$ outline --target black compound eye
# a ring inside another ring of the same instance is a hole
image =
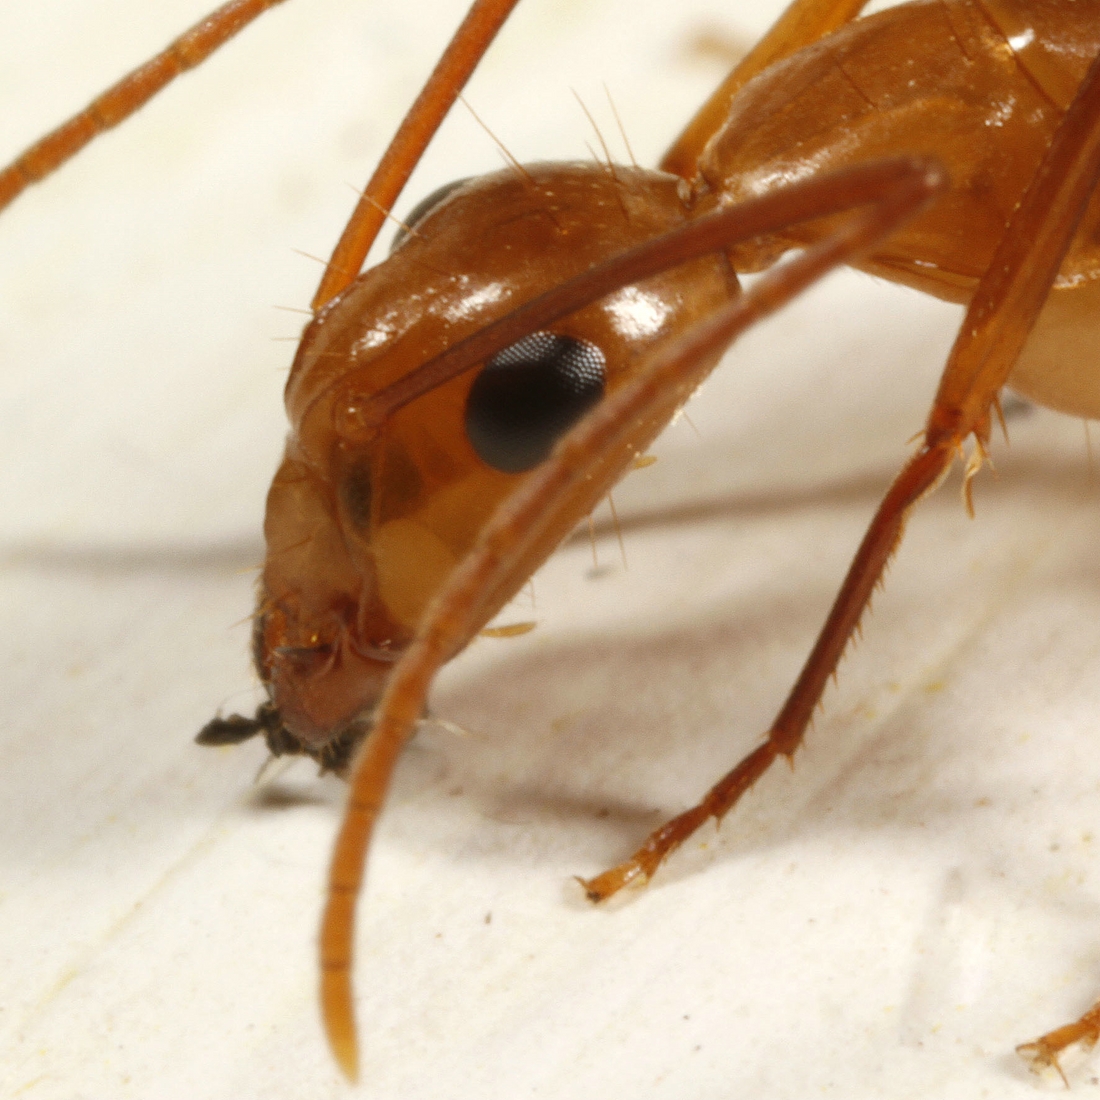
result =
[[[415,228],[416,224],[420,221],[455,190],[467,182],[470,177],[463,177],[441,186],[433,191],[418,203],[414,207],[405,217],[404,224],[398,227],[390,247],[389,252],[390,256],[402,245],[409,235],[409,231]]]
[[[528,335],[489,359],[471,387],[465,413],[466,432],[475,451],[486,464],[505,473],[520,473],[535,467],[548,456],[555,442],[603,396],[605,385],[605,358],[599,348],[582,340],[546,332],[538,332]]]

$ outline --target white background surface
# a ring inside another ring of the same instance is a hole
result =
[[[451,667],[433,695],[435,710],[470,734],[427,728],[406,753],[372,858],[357,977],[365,1050],[360,1094],[373,1097],[1019,1097],[1043,1090],[1011,1052],[1014,1044],[1083,1010],[1100,991],[1098,680],[1100,665],[1097,479],[1088,472],[1082,425],[1041,411],[1018,419],[976,488],[978,520],[966,519],[953,481],[919,511],[857,650],[847,658],[794,772],[777,767],[724,825],[684,850],[644,893],[603,913],[583,904],[569,879],[615,862],[754,745],[789,687],[874,506],[920,425],[958,313],[854,274],[836,278],[748,337],[661,444],[658,461],[618,491],[629,569],[610,535],[564,548],[508,618],[540,621],[524,639],[479,642]],[[323,876],[344,790],[303,763],[254,787],[263,749],[199,750],[189,739],[217,708],[249,710],[256,694],[245,651],[263,496],[285,432],[279,394],[300,318],[271,308],[306,304],[320,270],[293,250],[326,255],[360,184],[460,13],[461,2],[294,0],[0,219],[0,531],[3,784],[0,815],[0,1095],[23,1099],[323,1097],[347,1093],[322,1043],[315,1002],[314,940]],[[519,159],[583,157],[590,132],[569,88],[589,102],[619,150],[600,82],[610,85],[640,163],[652,163],[721,71],[683,48],[708,20],[751,38],[773,15],[772,3],[528,0],[468,92],[472,104]],[[0,154],[12,154],[203,13],[203,0],[40,0],[0,7]],[[499,166],[493,144],[460,108],[398,209],[446,179]],[[1074,1082],[1087,1095],[1096,1084],[1084,1065]]]

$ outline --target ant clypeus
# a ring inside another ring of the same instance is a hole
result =
[[[477,738],[455,744],[442,734],[412,759],[413,774],[450,769],[453,776],[432,786],[428,773],[420,782],[440,791],[431,813],[400,799],[391,826],[395,859],[376,851],[376,900],[363,941],[370,956],[364,1016],[384,1013],[395,1034],[372,1030],[365,1076],[382,1093],[406,1094],[411,1081],[438,1074],[441,1093],[463,1078],[479,1091],[504,1095],[535,1075],[544,1080],[557,1070],[537,1060],[555,1029],[569,1026],[562,1061],[569,1066],[596,1037],[607,1057],[588,1084],[632,1091],[632,1081],[650,1080],[670,1066],[689,1090],[712,1075],[750,1087],[759,1074],[768,1095],[797,1092],[821,1080],[823,1058],[834,1080],[840,1073],[865,1086],[872,1075],[921,1074],[912,1067],[910,1048],[942,1030],[939,1014],[967,1007],[988,1024],[971,1023],[965,1034],[988,1047],[990,1031],[1016,1038],[1033,1024],[1047,987],[1059,980],[1057,971],[1015,980],[1030,983],[1024,1009],[1006,1008],[1001,994],[980,985],[975,992],[974,968],[988,962],[1011,985],[1013,968],[1058,948],[1066,916],[1042,914],[1028,933],[1038,944],[1013,942],[992,902],[1011,909],[1013,897],[1052,872],[1040,859],[1054,840],[1070,849],[1088,817],[1086,807],[1071,807],[1075,776],[1091,794],[1086,764],[1062,772],[1064,741],[1058,750],[1045,746],[1032,764],[993,759],[974,740],[1011,721],[1013,749],[1025,733],[1040,741],[1067,695],[1087,715],[1072,669],[1085,667],[1092,636],[1084,633],[1076,663],[1072,641],[1062,634],[1089,616],[1079,606],[1089,593],[1091,557],[1073,557],[1074,537],[1089,546],[1080,511],[1083,459],[1063,478],[1050,466],[1052,432],[1066,431],[1064,424],[1045,425],[1037,469],[1047,471],[1031,497],[1045,510],[1041,532],[1012,523],[1030,484],[1012,487],[1012,464],[1024,467],[1036,428],[1015,428],[1016,448],[1002,462],[1005,485],[983,485],[980,525],[967,525],[946,493],[926,504],[912,531],[913,545],[892,574],[882,613],[868,622],[870,657],[848,662],[806,759],[828,770],[830,759],[856,762],[857,781],[830,772],[829,787],[817,786],[806,765],[799,772],[799,783],[773,775],[722,842],[743,857],[653,895],[609,921],[593,920],[578,910],[547,917],[516,912],[519,899],[561,872],[594,867],[593,836],[588,832],[566,848],[556,837],[604,806],[614,826],[596,855],[614,860],[648,826],[682,805],[724,765],[733,730],[762,728],[797,663],[899,443],[920,422],[921,405],[943,357],[918,339],[911,363],[899,343],[914,337],[893,311],[921,311],[858,278],[839,320],[837,298],[803,306],[812,339],[782,330],[794,320],[770,326],[755,343],[775,353],[766,368],[738,361],[740,381],[707,396],[691,414],[695,422],[733,419],[732,442],[708,452],[706,433],[721,431],[703,422],[703,444],[673,443],[674,454],[654,468],[653,477],[670,477],[690,446],[700,446],[706,458],[690,479],[704,477],[722,487],[717,493],[719,516],[726,510],[733,536],[722,539],[716,554],[733,558],[730,578],[704,591],[711,576],[681,578],[675,598],[697,601],[685,608],[665,606],[663,627],[633,617],[639,613],[609,606],[581,608],[591,640],[576,646],[556,646],[538,633],[514,649],[471,653],[467,687],[458,682],[437,706],[444,715],[493,738],[487,748]],[[38,447],[59,460],[35,495],[63,500],[65,510],[44,514],[29,507],[10,554],[17,581],[28,572],[28,602],[19,606],[12,658],[22,657],[26,685],[45,678],[39,663],[55,659],[78,685],[68,704],[46,700],[49,709],[23,718],[22,734],[8,752],[13,785],[25,785],[20,763],[37,759],[50,762],[40,771],[46,803],[35,821],[90,814],[74,833],[92,833],[103,847],[86,845],[69,857],[94,877],[93,896],[74,875],[62,894],[47,894],[41,866],[68,854],[63,842],[19,835],[10,849],[33,866],[40,885],[23,895],[35,902],[32,919],[45,922],[52,909],[65,912],[76,902],[91,913],[78,941],[99,946],[94,967],[78,966],[79,977],[57,993],[44,992],[72,967],[71,932],[64,925],[42,933],[54,960],[27,999],[38,1032],[22,1053],[24,1075],[14,1083],[35,1077],[34,1066],[56,1073],[63,1045],[77,1053],[84,1082],[101,1047],[122,1050],[106,1073],[130,1073],[136,1059],[127,1056],[148,1035],[145,1061],[176,1051],[176,1080],[205,1072],[194,1060],[199,1053],[224,1043],[236,1062],[243,1046],[258,1051],[238,1072],[259,1093],[267,1076],[292,1093],[297,1072],[304,1081],[316,1077],[315,1037],[308,1029],[299,1049],[290,1036],[305,1027],[271,1001],[287,995],[263,987],[293,966],[295,942],[311,936],[310,884],[301,889],[304,858],[292,852],[315,849],[323,822],[302,821],[305,811],[282,829],[266,818],[255,835],[237,830],[249,845],[262,844],[267,857],[257,861],[252,852],[233,863],[224,912],[210,909],[222,897],[207,877],[219,860],[207,858],[202,831],[210,807],[177,801],[192,826],[200,860],[192,856],[175,876],[193,882],[186,904],[158,879],[186,854],[186,827],[173,831],[130,894],[115,892],[111,879],[123,877],[106,850],[153,829],[165,834],[165,805],[208,778],[210,763],[157,755],[163,740],[152,731],[177,720],[164,720],[164,699],[180,694],[181,667],[193,659],[188,653],[219,645],[230,597],[219,586],[213,595],[178,594],[194,571],[228,574],[247,553],[225,554],[226,540],[243,528],[210,508],[209,493],[189,485],[206,454],[237,464],[252,461],[220,451],[209,424],[224,422],[227,378],[241,358],[250,364],[240,390],[263,387],[253,347],[240,337],[240,344],[217,350],[156,348],[138,358],[139,383],[155,373],[164,380],[143,399],[127,405],[126,383],[112,383],[103,373],[114,366],[102,342],[130,340],[136,326],[145,323],[146,297],[154,297],[140,262],[150,263],[148,237],[167,231],[163,205],[130,262],[135,284],[92,305],[82,326],[47,315],[25,348],[7,353],[42,388],[31,414],[19,409],[13,430],[26,431],[23,415],[44,415]],[[95,246],[106,247],[120,206],[130,222],[135,199],[120,193],[118,180],[66,231],[64,224],[35,231],[7,302],[31,311],[27,266],[50,269],[43,283],[53,308],[79,263],[95,261]],[[1027,664],[1027,683],[1044,685],[1056,674],[1061,679],[1026,722],[1019,724],[1020,701],[1007,705],[972,688],[974,665],[989,660],[988,683],[1005,695],[1024,680],[1022,651],[974,653],[966,638],[992,646],[999,636],[996,624],[1034,638],[1044,628],[1019,624],[1047,620],[1019,592],[1023,572],[1063,584],[1067,571],[1079,579],[1072,602],[1079,605],[1046,628],[1057,639],[1035,647],[1055,672]],[[95,428],[114,459],[98,480],[83,480],[85,461],[79,454],[89,401],[145,429],[125,445],[118,427]],[[454,848],[430,827],[453,820],[456,804],[445,792],[467,785],[466,800],[473,799],[470,827],[463,829],[464,845],[488,846],[489,858],[430,858],[433,847]],[[995,840],[977,857],[973,837],[1003,800],[1038,798],[1032,788],[1056,781],[1060,792],[1037,817],[1035,803],[989,829]],[[175,438],[159,422],[160,405],[177,406],[190,392],[213,394]],[[639,583],[626,599],[634,602],[663,566],[650,565],[646,583],[648,533],[630,535],[631,581]],[[194,229],[152,249],[165,269],[195,258]],[[656,675],[673,677],[641,707],[632,702],[624,676],[637,663],[649,691]],[[690,772],[661,785],[677,743],[702,745]],[[405,927],[430,923],[438,910],[443,939],[439,954],[424,950],[420,938],[402,936]],[[798,509],[798,556],[790,555],[791,531],[773,533],[774,510]],[[937,866],[929,861],[937,845],[927,833],[943,830],[967,839]],[[172,222],[187,221],[178,203],[196,185],[185,177],[162,200]],[[220,302],[208,301],[188,323],[174,323],[192,334],[218,322]],[[965,1058],[934,1071],[955,1081],[979,1071],[969,1043]],[[135,469],[138,485],[113,501],[103,499],[120,470]],[[205,292],[193,275],[165,309],[165,318],[186,307],[188,299]],[[209,695],[210,677],[224,674],[225,652],[210,653],[198,675],[208,679],[198,698]],[[155,928],[123,916],[136,899],[164,918]],[[210,1015],[210,991],[218,974],[229,971],[233,987]],[[681,563],[692,535],[676,528],[668,538],[673,564]],[[580,574],[586,548],[574,548],[556,565],[555,572]],[[86,773],[94,760],[109,773],[93,791],[114,789],[114,801],[90,791]],[[44,590],[57,608],[49,645],[34,632],[45,628]],[[607,1005],[614,1001],[628,1035],[606,1035]],[[454,935],[454,914],[477,911],[477,931]],[[855,395],[822,394],[823,379],[843,377]],[[583,670],[597,669],[599,701],[587,704]],[[826,324],[848,324],[847,336],[829,330],[842,355],[816,334]],[[93,394],[66,406],[63,377]],[[918,887],[901,885],[899,863],[916,863]],[[213,296],[240,293],[238,265]],[[293,291],[259,292],[265,309],[269,301],[301,301]],[[17,483],[28,463],[29,447],[7,467]],[[601,585],[577,583],[580,603],[591,603]],[[247,1030],[257,1019],[273,1031],[266,1045]],[[792,490],[825,483],[818,504]],[[86,517],[79,539],[66,538],[73,515]],[[799,400],[798,379],[815,388],[809,407]],[[636,513],[653,493],[641,485],[633,491]],[[179,1011],[189,983],[205,991]],[[48,363],[51,341],[61,341],[60,365]],[[1021,869],[1020,850],[1037,844],[1033,859]],[[653,698],[667,700],[668,711],[648,714]],[[815,797],[804,815],[788,800]],[[133,740],[124,740],[114,728],[132,722]],[[997,877],[1004,875],[1017,889],[1006,898]],[[977,632],[974,623],[986,613],[995,627]],[[224,791],[240,786],[240,771],[224,779]],[[253,883],[239,865],[261,863]],[[9,218],[23,219],[31,232],[31,214],[15,208]],[[537,617],[545,616],[547,596],[540,585]],[[527,857],[534,817],[537,858]],[[898,764],[897,751],[918,753],[919,759]],[[892,911],[890,893],[904,894],[908,901]],[[436,1048],[419,1055],[416,1048],[446,1035]],[[519,150],[522,158],[545,156],[552,150]],[[1083,919],[1080,935],[1083,954],[1091,941]],[[130,805],[145,805],[150,812],[137,821]],[[503,845],[520,856],[501,859],[494,851]],[[285,255],[286,230],[280,228],[276,247]],[[352,167],[338,168],[336,178],[355,178]],[[834,457],[837,438],[852,457]],[[896,1049],[898,1058],[884,1066],[884,1050]],[[995,883],[998,894],[986,907],[985,892]],[[571,1068],[566,1091],[573,1094],[577,1070]],[[72,754],[87,753],[88,763],[74,766]],[[133,992],[134,973],[141,973],[141,997]],[[804,551],[836,538],[836,548],[826,543],[820,554]],[[117,551],[121,525],[129,553]],[[73,189],[64,174],[50,186]],[[179,527],[159,518],[180,512]],[[425,1070],[425,1057],[448,1071]],[[601,558],[614,559],[614,547],[600,548]],[[585,758],[561,761],[561,754],[585,753]],[[550,829],[537,830],[538,819],[550,817]],[[628,707],[627,720],[606,708]],[[292,34],[291,54],[305,52]],[[99,971],[110,971],[111,978],[96,986]],[[596,661],[610,661],[604,680]],[[1089,995],[1086,972],[1078,996]],[[510,969],[527,958],[522,976]],[[221,191],[217,161],[210,171]],[[916,399],[894,391],[911,386]],[[505,1015],[504,1033],[491,1022]],[[194,591],[209,589],[201,574]],[[442,171],[446,179],[471,169]],[[589,775],[603,776],[589,792]],[[203,1078],[203,1095],[217,1094]],[[158,266],[156,280],[172,276]]]

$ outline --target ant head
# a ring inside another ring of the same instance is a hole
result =
[[[625,381],[644,355],[729,297],[732,280],[724,260],[710,256],[616,290],[544,326],[513,332],[450,376],[397,401],[393,396],[414,372],[576,274],[682,224],[686,216],[677,179],[663,174],[594,165],[536,165],[458,184],[433,203],[386,261],[365,273],[307,327],[285,394],[294,433],[268,499],[265,529],[268,549],[256,631],[258,668],[287,729],[310,746],[338,737],[374,705],[393,660],[407,647],[429,601],[468,552],[490,516],[588,408]],[[476,631],[515,593],[531,570],[531,563],[479,610]],[[583,494],[548,541],[556,544],[598,501]],[[622,467],[634,452],[623,447]]]

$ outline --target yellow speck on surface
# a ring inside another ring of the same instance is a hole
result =
[[[481,637],[500,638],[509,638],[521,636],[534,630],[538,623],[534,621],[525,621],[499,626],[485,628],[479,632]]]

